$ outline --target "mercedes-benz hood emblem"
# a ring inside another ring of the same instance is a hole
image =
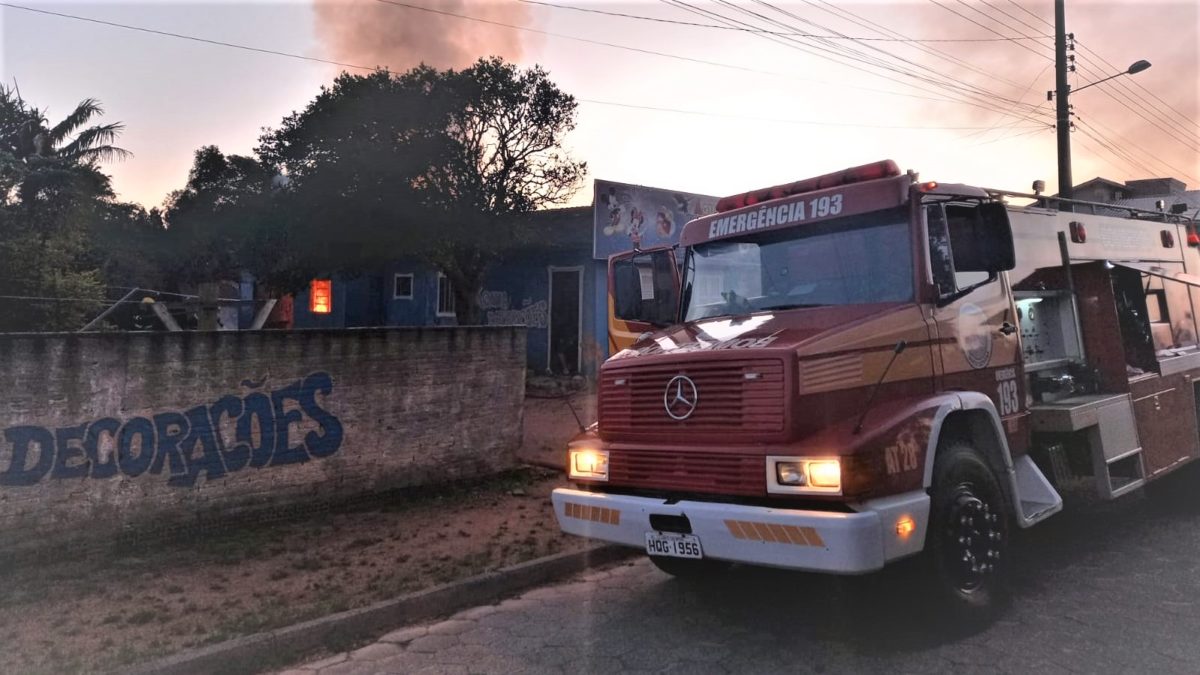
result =
[[[689,377],[682,375],[677,375],[668,382],[664,394],[664,406],[667,413],[674,420],[684,420],[690,417],[695,411],[698,401],[698,393],[696,385]]]

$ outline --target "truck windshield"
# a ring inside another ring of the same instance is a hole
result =
[[[910,301],[913,295],[912,249],[906,209],[895,209],[750,236],[741,239],[716,241],[691,247],[686,257],[684,284],[684,319],[690,321],[719,316],[819,306],[899,302]]]

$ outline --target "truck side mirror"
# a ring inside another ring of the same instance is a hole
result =
[[[1013,269],[1015,265],[1015,254],[1011,227],[1006,206],[1000,202],[986,202],[973,209],[973,217],[966,221],[957,223],[951,229],[951,235],[955,270],[959,272],[983,272],[994,274]]]

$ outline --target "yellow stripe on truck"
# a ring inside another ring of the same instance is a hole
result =
[[[590,506],[569,502],[564,502],[564,512],[567,517],[594,522],[613,525],[619,525],[620,521],[620,510],[594,506]]]
[[[747,521],[727,520],[724,522],[731,535],[738,539],[742,539],[804,546],[825,547],[823,540],[815,528]]]

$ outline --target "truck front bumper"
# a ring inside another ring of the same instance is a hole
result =
[[[919,552],[923,548],[929,512],[929,496],[922,490],[861,503],[855,513],[798,510],[691,501],[667,502],[660,499],[559,488],[553,492],[552,500],[561,530],[570,534],[645,549],[647,533],[656,531],[650,520],[650,515],[686,516],[692,534],[699,538],[704,558],[791,569],[847,574],[859,574],[881,569],[886,562]],[[911,521],[912,527],[896,527],[900,521]]]

